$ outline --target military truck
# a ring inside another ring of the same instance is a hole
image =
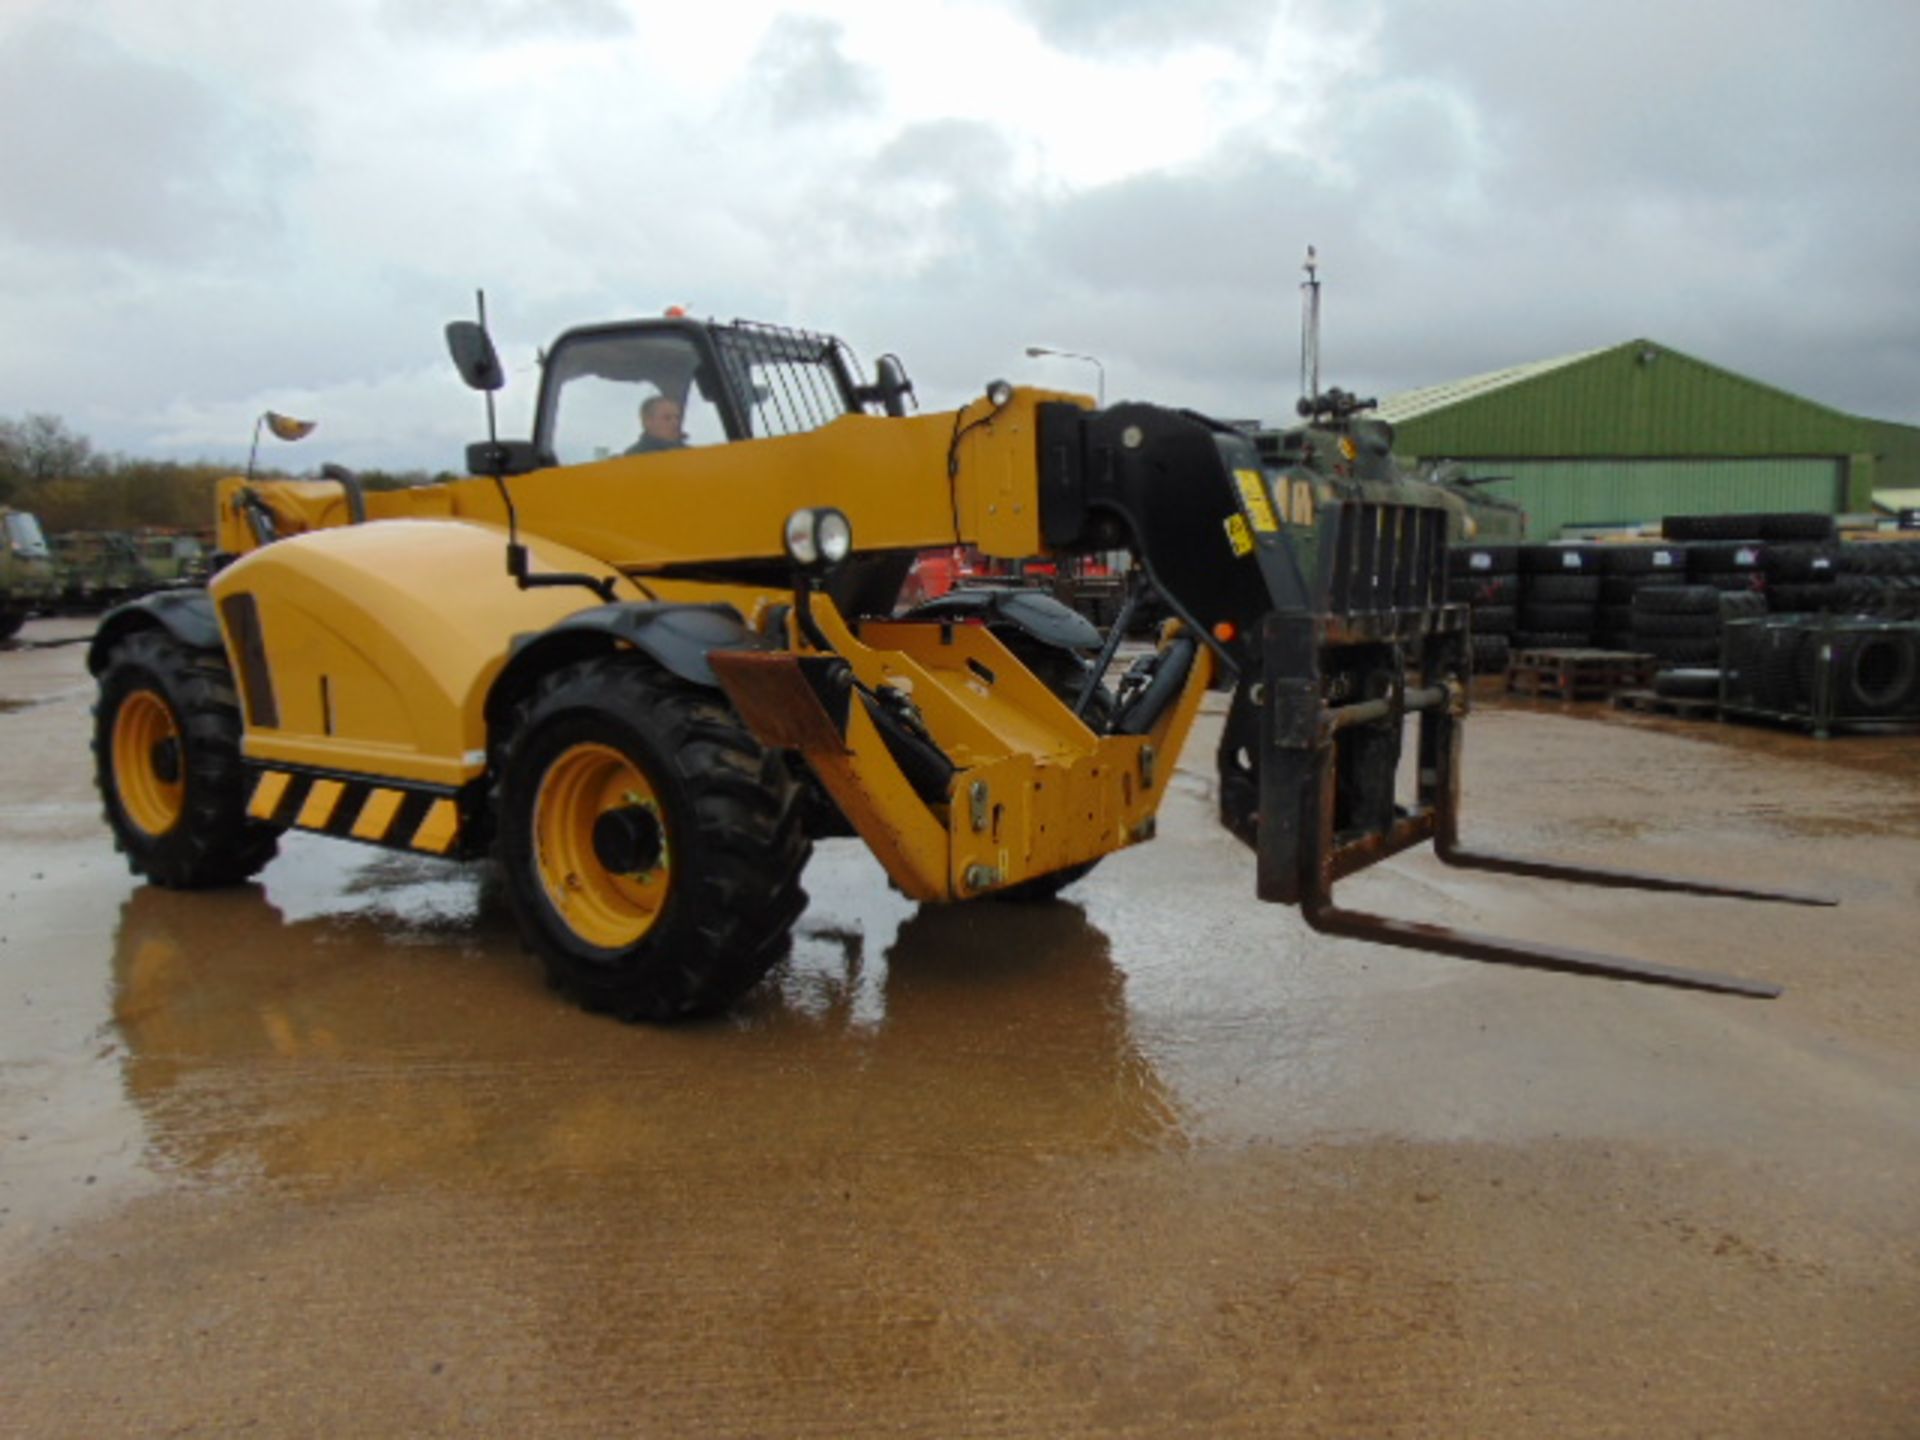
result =
[[[36,517],[29,512],[0,507],[0,639],[11,638],[30,615],[51,608],[58,595],[58,583],[51,553]]]
[[[59,603],[63,609],[87,613],[100,611],[156,588],[144,569],[133,536],[121,531],[69,531],[56,534],[51,541],[59,575]]]
[[[1450,512],[1448,539],[1451,545],[1470,544],[1521,543],[1526,537],[1527,513],[1519,503],[1488,492],[1486,487],[1506,482],[1512,477],[1474,474],[1455,461],[1425,462],[1414,471],[1416,477],[1438,486]]]
[[[146,583],[155,586],[166,586],[193,579],[205,568],[206,548],[199,537],[188,531],[151,527],[135,531],[133,538],[137,559]]]

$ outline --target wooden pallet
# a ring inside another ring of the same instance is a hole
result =
[[[1517,650],[1512,654],[1506,674],[1506,692],[1530,698],[1570,701],[1603,700],[1623,689],[1648,687],[1659,664],[1652,656],[1634,652],[1570,648]]]
[[[1644,713],[1665,715],[1686,719],[1705,719],[1718,718],[1719,702],[1715,699],[1663,696],[1646,689],[1632,689],[1614,693],[1611,702],[1614,708]]]

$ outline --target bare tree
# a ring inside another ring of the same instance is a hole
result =
[[[102,463],[89,440],[69,429],[63,420],[51,414],[31,414],[20,420],[0,419],[0,499],[56,480],[81,478],[97,473]]]

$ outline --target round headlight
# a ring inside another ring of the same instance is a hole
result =
[[[849,555],[852,544],[852,530],[850,521],[845,514],[835,509],[819,510],[814,532],[817,551],[823,562],[829,565],[837,565]]]
[[[1011,383],[1003,379],[990,381],[986,387],[986,396],[996,409],[1003,408],[1011,402],[1014,394],[1014,388]]]
[[[784,544],[789,557],[797,564],[808,567],[819,561],[819,547],[816,535],[817,515],[812,509],[800,509],[792,513],[786,521],[784,531]]]

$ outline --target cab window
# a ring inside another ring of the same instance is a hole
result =
[[[713,384],[694,342],[685,333],[667,332],[578,335],[565,341],[550,358],[543,431],[547,450],[556,464],[570,465],[653,451],[721,443],[727,436]]]
[[[26,512],[11,512],[3,516],[7,542],[18,555],[35,558],[46,557],[50,554],[46,541],[35,516]]]

